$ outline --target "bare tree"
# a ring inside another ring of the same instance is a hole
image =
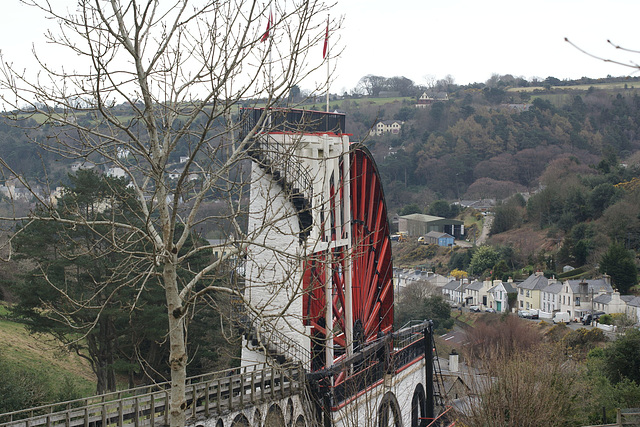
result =
[[[286,99],[291,89],[322,64],[320,56],[329,6],[321,1],[281,1],[266,5],[257,1],[203,1],[175,0],[170,4],[156,0],[79,0],[74,14],[56,10],[49,0],[24,0],[58,22],[58,30],[46,33],[47,41],[74,54],[74,67],[50,65],[33,52],[40,68],[33,74],[3,58],[0,74],[2,101],[20,126],[28,116],[40,119],[33,143],[67,161],[91,162],[126,177],[138,203],[138,215],[133,222],[115,216],[97,219],[78,210],[71,216],[60,217],[53,205],[55,197],[36,191],[36,184],[0,158],[2,169],[30,189],[42,208],[25,217],[7,216],[2,220],[21,221],[27,226],[38,220],[88,227],[114,250],[128,257],[112,274],[121,275],[124,268],[135,269],[125,282],[142,294],[148,286],[162,286],[165,295],[169,327],[171,380],[170,425],[184,425],[186,367],[188,358],[185,321],[197,300],[210,292],[234,293],[233,289],[215,284],[220,267],[235,257],[240,257],[250,237],[241,221],[247,214],[243,162],[249,158],[244,145],[265,126],[266,111]],[[214,250],[206,245],[189,247],[187,243],[199,224],[208,220],[224,224],[228,239],[218,258],[195,272],[187,262],[195,253]],[[199,210],[206,200],[214,197],[226,201],[225,215],[203,217]],[[254,106],[258,99],[265,112],[259,119],[248,123],[241,122],[240,107]],[[186,280],[178,275],[179,268],[190,272]],[[90,296],[79,306],[93,301]],[[333,21],[330,33],[339,25]],[[12,238],[4,243],[11,249]],[[50,182],[44,188],[57,185]]]

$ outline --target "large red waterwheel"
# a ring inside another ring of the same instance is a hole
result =
[[[380,177],[370,152],[362,147],[351,149],[349,157],[349,186],[350,200],[344,200],[345,186],[341,177],[331,182],[329,198],[332,214],[328,216],[326,227],[331,227],[330,238],[335,241],[342,238],[350,242],[346,246],[335,246],[328,250],[317,252],[306,260],[304,278],[305,293],[303,305],[305,323],[311,327],[312,343],[312,370],[321,369],[341,358],[346,354],[347,341],[351,341],[354,351],[393,330],[393,289],[390,236],[386,208]],[[341,218],[350,218],[345,227],[337,227],[337,221]],[[352,339],[346,340],[347,325],[351,325]],[[351,314],[347,308],[349,293],[347,287],[350,282]],[[332,306],[328,309],[326,302],[329,287]],[[338,214],[338,210],[349,208],[351,213]],[[326,321],[327,312],[332,314],[331,322]],[[350,274],[350,280],[346,280],[345,274]]]

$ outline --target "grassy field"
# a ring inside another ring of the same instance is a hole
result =
[[[341,109],[344,102],[348,102],[352,105],[372,105],[377,106],[397,102],[402,103],[406,101],[410,102],[412,105],[415,104],[415,98],[411,97],[401,97],[379,98],[374,98],[365,97],[361,98],[358,98],[330,101],[330,109],[332,110],[336,108]],[[324,111],[326,108],[326,104],[323,100],[322,102],[306,102],[296,106],[296,108],[303,108],[318,111]]]
[[[3,344],[0,348],[0,354],[7,364],[31,372],[35,373],[46,381],[55,386],[63,383],[64,378],[69,378],[83,395],[90,395],[94,393],[96,385],[93,373],[88,363],[76,355],[64,352],[56,345],[51,336],[43,335],[31,335],[23,325],[6,319],[7,310],[6,306],[0,305],[0,340]]]
[[[614,82],[612,83],[600,83],[576,85],[558,86],[551,86],[551,90],[566,90],[587,91],[592,87],[598,90],[614,90],[616,89],[637,90],[632,83],[618,82]],[[545,91],[546,89],[541,86],[532,86],[528,87],[516,87],[507,89],[508,92],[526,92]]]

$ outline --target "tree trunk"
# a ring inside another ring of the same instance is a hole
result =
[[[184,320],[182,303],[179,295],[176,271],[176,254],[170,255],[171,260],[164,265],[163,276],[168,309],[170,353],[169,358],[171,373],[171,395],[169,409],[169,423],[171,427],[181,427],[185,425],[185,418],[186,400],[185,396],[186,370],[187,359],[184,326]]]

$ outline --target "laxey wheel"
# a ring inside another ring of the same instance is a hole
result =
[[[342,229],[342,236],[337,236],[338,232],[334,218],[341,218],[341,215],[330,215],[331,239],[345,237],[349,231],[350,246],[339,246],[327,251],[316,252],[305,261],[304,281],[305,291],[303,306],[305,324],[311,327],[311,337],[312,371],[327,367],[326,290],[327,279],[331,281],[333,338],[333,363],[343,357],[346,351],[345,326],[347,322],[346,301],[346,289],[345,272],[351,267],[351,286],[353,335],[352,339],[354,351],[366,344],[391,331],[393,327],[393,289],[390,236],[385,202],[380,177],[371,155],[364,147],[352,149],[350,153],[350,195],[351,225]],[[342,179],[330,180],[330,209],[335,212],[340,208],[343,191]]]

